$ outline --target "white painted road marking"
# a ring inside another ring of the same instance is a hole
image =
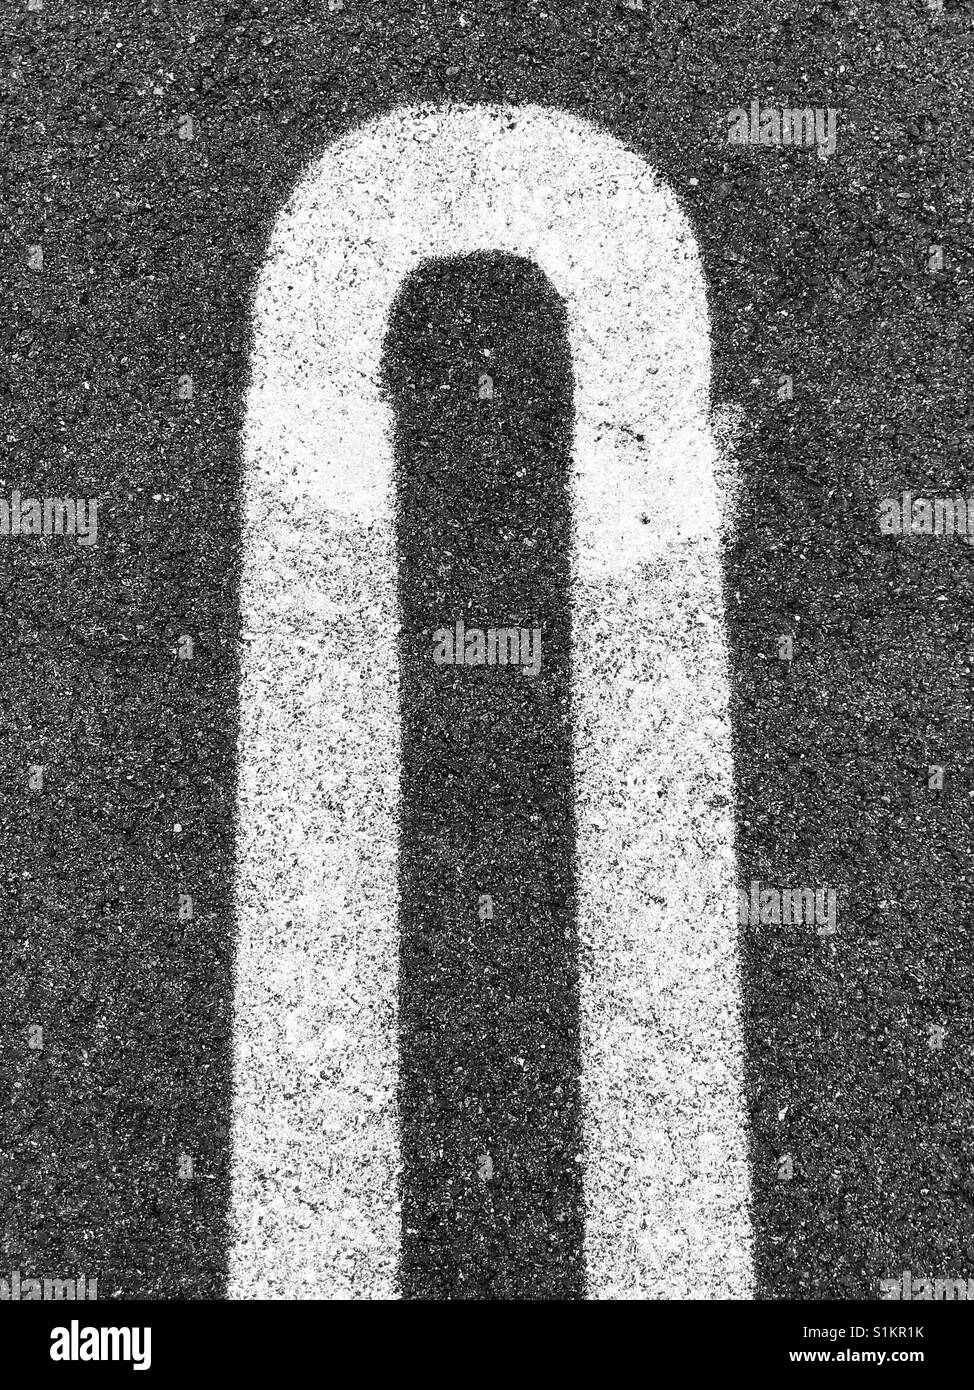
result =
[[[424,259],[498,250],[536,261],[565,300],[576,381],[573,499],[576,532],[574,637],[587,1269],[591,1297],[746,1297],[752,1285],[736,944],[731,747],[722,605],[716,448],[709,425],[709,330],[703,276],[693,236],[674,196],[639,157],[587,121],[538,107],[446,106],[398,110],[353,131],[318,158],[277,220],[256,296],[254,357],[245,433],[243,615],[238,854],[232,1297],[395,1297],[398,1248],[396,1088],[398,726],[392,420],[380,392],[381,355],[391,302],[405,279]]]

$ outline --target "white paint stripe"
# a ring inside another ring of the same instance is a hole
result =
[[[735,943],[731,755],[721,603],[715,447],[709,426],[709,334],[703,278],[693,237],[674,197],[640,158],[586,121],[541,108],[447,107],[402,109],[353,131],[318,159],[278,219],[257,292],[254,359],[245,435],[244,629],[256,633],[243,659],[239,762],[238,959],[232,1296],[393,1296],[396,1291],[396,890],[398,754],[392,419],[380,392],[381,351],[393,296],[424,259],[497,249],[535,260],[565,299],[576,380],[574,441],[576,765],[578,791],[588,1274],[592,1297],[747,1296],[751,1278]]]

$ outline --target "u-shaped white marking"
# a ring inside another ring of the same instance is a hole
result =
[[[579,870],[587,1272],[591,1297],[748,1297],[751,1277],[736,940],[731,748],[718,535],[717,455],[709,424],[709,328],[703,277],[694,238],[674,196],[641,158],[589,122],[541,107],[450,106],[400,109],[350,132],[317,159],[278,218],[256,295],[254,352],[245,431],[243,625],[236,899],[238,922],[231,1297],[395,1297],[399,1234],[396,1093],[398,723],[392,420],[379,386],[390,305],[406,277],[425,259],[496,249],[536,261],[565,300],[575,374],[573,662]]]

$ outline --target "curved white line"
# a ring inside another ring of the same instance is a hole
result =
[[[576,529],[574,651],[588,1281],[591,1297],[747,1297],[751,1279],[734,904],[731,750],[718,540],[717,454],[709,426],[709,331],[703,276],[693,236],[674,196],[642,159],[587,121],[539,107],[452,106],[399,109],[339,139],[315,162],[278,218],[256,295],[254,358],[245,432],[243,618],[237,869],[238,960],[231,1297],[395,1296],[398,1247],[396,1079],[398,728],[392,422],[378,376],[391,301],[422,260],[496,249],[536,261],[565,300],[576,381],[573,504]]]

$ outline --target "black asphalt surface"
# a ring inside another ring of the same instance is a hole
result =
[[[41,12],[11,5],[0,19],[5,293],[0,494],[100,497],[99,544],[2,538],[3,699],[0,1270],[98,1271],[100,1297],[220,1298],[226,1283],[228,1224],[240,443],[253,288],[274,216],[315,151],[365,118],[417,100],[540,102],[597,120],[656,166],[690,215],[709,283],[715,401],[742,409],[740,522],[727,563],[740,880],[840,888],[836,937],[771,926],[742,929],[756,1282],[760,1299],[875,1298],[877,1279],[901,1270],[974,1277],[971,640],[974,550],[959,539],[904,541],[878,535],[877,501],[892,494],[971,494],[972,9],[920,5],[626,5],[224,4],[83,6],[45,0]],[[584,1292],[578,1176],[570,1167],[578,1132],[570,744],[555,711],[571,697],[557,642],[537,687],[511,672],[521,700],[481,732],[458,672],[413,669],[410,644],[468,602],[471,619],[545,613],[568,641],[563,575],[540,576],[511,558],[524,527],[564,525],[570,363],[552,290],[528,266],[479,259],[426,270],[401,298],[386,354],[399,403],[406,769],[402,1001],[404,1290],[412,1297],[576,1297]],[[753,98],[840,109],[837,154],[728,147],[724,114]],[[491,426],[433,386],[466,379],[485,345],[503,357]],[[517,1154],[523,1188],[495,1191],[477,1169],[493,1143]],[[445,582],[415,509],[433,506],[461,567]],[[552,1030],[551,1069],[534,1061],[512,1082],[510,1049],[544,1027]],[[505,469],[545,458],[538,491],[497,496]],[[548,797],[547,839],[527,831],[528,805]],[[475,913],[483,892],[500,904],[490,924]],[[539,1152],[529,1119],[540,1114],[548,1143]],[[779,376],[793,376],[794,399],[778,401]],[[178,138],[185,113],[199,123],[195,140]],[[927,789],[932,764],[945,767],[943,790]],[[794,639],[792,663],[777,658],[780,636]],[[191,661],[174,654],[184,634],[195,639]],[[25,1045],[32,1024],[45,1030],[42,1050]],[[189,893],[195,917],[179,921],[179,895]],[[927,270],[932,245],[943,246],[943,270]],[[30,766],[44,766],[43,790],[29,789]],[[176,396],[180,375],[193,377],[193,399]]]
[[[403,289],[389,328],[387,377],[398,424],[402,763],[400,1054],[399,1106],[403,1138],[403,1287],[414,1297],[458,1298],[581,1297],[584,1289],[579,1073],[570,663],[570,498],[572,372],[563,311],[541,271],[515,258],[466,257],[430,265]],[[433,665],[433,632],[454,629],[459,619],[466,629],[542,629],[539,672],[526,677],[522,667]]]

